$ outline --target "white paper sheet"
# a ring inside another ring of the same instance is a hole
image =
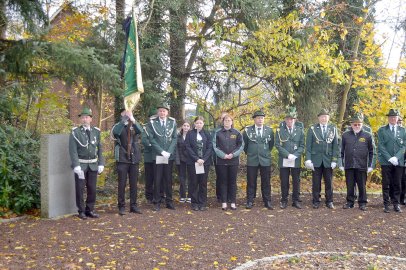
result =
[[[163,156],[156,156],[156,164],[168,164],[168,159]]]
[[[196,174],[203,174],[205,173],[204,169],[204,165],[198,165],[200,164],[196,162],[195,165]]]
[[[291,168],[295,166],[295,160],[285,159],[283,159],[283,167]]]

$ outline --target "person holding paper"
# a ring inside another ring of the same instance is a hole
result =
[[[118,178],[118,194],[117,198],[119,215],[125,215],[125,190],[128,177],[130,189],[130,212],[133,213],[141,214],[141,212],[137,206],[137,187],[139,168],[139,163],[141,159],[141,154],[139,144],[140,135],[142,134],[143,130],[142,126],[136,121],[131,111],[127,111],[124,109],[121,110],[121,120],[112,127],[111,134],[115,143],[114,150],[114,155],[116,163],[116,167]]]
[[[292,197],[292,206],[301,209],[302,207],[300,203],[300,181],[301,159],[305,145],[305,137],[302,125],[296,125],[297,112],[295,107],[290,107],[287,112],[284,121],[280,123],[279,127],[276,131],[275,141],[275,145],[278,151],[279,158],[278,163],[280,173],[281,191],[280,209],[284,209],[288,206],[289,186],[289,176],[292,175],[292,186],[293,190]]]
[[[313,125],[308,129],[306,141],[306,157],[305,166],[313,171],[312,176],[312,185],[313,207],[315,209],[319,208],[320,204],[321,181],[324,177],[325,188],[326,206],[330,209],[334,209],[333,198],[333,186],[332,182],[333,174],[333,169],[336,168],[339,155],[338,134],[336,126],[332,124],[329,124],[329,113],[323,108],[318,115],[318,119],[319,123]]]
[[[399,113],[396,109],[391,109],[387,115],[388,119],[388,124],[379,128],[378,131],[378,159],[381,166],[382,178],[382,186],[384,205],[384,212],[389,214],[390,210],[389,205],[392,204],[395,212],[402,212],[400,205],[401,180],[405,166],[405,161],[404,157],[406,146],[406,132],[404,128],[397,125],[397,121],[399,117]]]
[[[261,192],[264,205],[267,209],[272,210],[273,208],[271,202],[271,187],[270,183],[271,165],[271,151],[274,145],[274,134],[272,128],[264,125],[265,113],[261,111],[256,111],[253,115],[254,125],[248,126],[243,130],[244,151],[247,155],[247,200],[246,209],[252,209],[256,192],[256,187],[258,170],[260,171],[261,179]]]
[[[158,117],[151,118],[146,131],[150,134],[150,142],[154,151],[156,158],[153,199],[153,211],[160,211],[161,195],[160,191],[163,184],[166,196],[165,198],[167,209],[175,210],[172,197],[172,170],[175,150],[177,142],[177,131],[176,121],[173,117],[168,117],[169,111],[169,106],[165,104],[157,107],[157,111]]]
[[[244,143],[240,132],[232,127],[233,119],[230,115],[223,116],[223,128],[216,130],[216,131],[213,137],[213,148],[216,154],[216,163],[218,167],[219,180],[221,181],[221,192],[222,210],[228,210],[227,201],[231,201],[230,210],[236,210],[236,196],[237,186],[236,182],[239,165],[239,157],[244,147]]]
[[[94,212],[94,207],[96,199],[96,191],[97,175],[102,173],[104,169],[104,162],[100,132],[100,129],[91,126],[92,118],[92,111],[88,108],[83,108],[82,112],[79,115],[82,126],[73,128],[69,138],[69,152],[75,179],[75,187],[76,203],[80,219],[97,218],[100,216]],[[86,205],[84,201],[84,192],[85,186],[87,191],[86,202]]]
[[[204,118],[200,116],[197,116],[194,121],[194,129],[188,132],[186,136],[185,143],[188,155],[187,164],[188,173],[190,181],[189,194],[191,198],[191,206],[193,210],[198,211],[198,210],[203,211],[207,210],[207,181],[213,148],[212,147],[212,139],[210,133],[203,129],[204,123]]]
[[[355,199],[355,184],[358,188],[359,193],[358,200],[359,209],[365,212],[367,201],[366,185],[367,173],[373,172],[374,162],[374,142],[371,133],[367,132],[362,129],[363,119],[360,115],[355,115],[351,120],[351,129],[343,133],[341,143],[341,159],[343,162],[343,166],[339,168],[345,172],[347,191],[346,204],[342,207],[345,209],[353,208]]]
[[[187,171],[187,167],[188,155],[186,147],[186,136],[190,129],[190,123],[186,120],[184,120],[180,131],[177,137],[176,158],[175,156],[178,174],[179,178],[180,186],[179,192],[180,198],[179,202],[183,203],[190,202],[190,177]]]

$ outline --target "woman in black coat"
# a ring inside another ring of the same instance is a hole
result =
[[[188,154],[187,166],[190,183],[189,195],[191,196],[192,209],[196,211],[200,210],[203,211],[207,210],[207,181],[209,169],[211,163],[212,147],[212,141],[210,133],[203,129],[204,123],[204,117],[199,116],[194,119],[194,129],[187,133],[185,143]]]
[[[190,202],[189,180],[187,176],[187,164],[186,162],[188,158],[188,154],[186,148],[185,142],[186,136],[190,128],[190,124],[188,121],[184,120],[180,131],[177,138],[176,157],[176,164],[177,166],[180,185],[179,196],[180,194],[180,202],[182,203],[186,202]]]

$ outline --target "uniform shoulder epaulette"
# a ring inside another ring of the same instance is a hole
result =
[[[79,127],[73,127],[72,130],[73,131]]]
[[[167,117],[170,119],[176,121],[176,119],[172,117]]]
[[[158,116],[152,116],[148,119],[152,120],[156,119]]]
[[[98,130],[99,131],[101,130],[97,127],[94,127],[94,129]]]

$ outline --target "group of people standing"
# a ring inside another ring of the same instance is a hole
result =
[[[179,133],[175,119],[169,116],[169,106],[163,105],[157,107],[156,111],[150,114],[149,122],[142,126],[134,118],[131,112],[123,110],[121,114],[121,120],[112,127],[111,136],[115,143],[114,151],[118,178],[118,213],[125,216],[125,189],[128,178],[130,189],[130,212],[141,214],[137,202],[137,184],[141,152],[139,144],[140,136],[144,148],[145,192],[146,199],[153,204],[153,211],[160,211],[162,205],[174,211],[172,175],[173,165],[177,166],[180,183],[179,202],[190,202],[194,211],[207,211],[207,183],[210,166],[214,163],[216,174],[216,196],[223,210],[236,210],[237,178],[240,162],[240,154],[244,151],[247,156],[247,170],[246,209],[252,209],[256,195],[258,170],[261,178],[261,190],[263,205],[268,209],[273,210],[271,195],[271,152],[274,146],[278,151],[278,164],[280,175],[281,193],[280,208],[285,209],[288,205],[290,175],[292,178],[292,207],[302,208],[300,196],[300,174],[303,155],[305,167],[312,170],[312,206],[316,209],[320,207],[321,199],[321,182],[324,178],[326,207],[333,209],[333,170],[337,167],[345,172],[347,187],[347,201],[343,209],[353,208],[357,197],[355,194],[358,187],[358,204],[360,210],[366,210],[367,199],[366,192],[366,178],[375,166],[376,149],[370,128],[363,124],[363,116],[357,115],[351,119],[351,126],[340,137],[336,126],[329,122],[329,113],[323,109],[318,115],[318,123],[310,126],[306,136],[303,124],[297,120],[297,114],[295,108],[289,108],[284,119],[275,130],[265,124],[265,113],[259,110],[253,114],[253,124],[245,128],[242,133],[233,127],[233,117],[228,114],[222,114],[220,126],[210,132],[204,128],[204,118],[200,116],[196,117],[192,124],[187,121],[183,122]],[[96,178],[103,170],[104,166],[99,129],[90,126],[92,113],[85,108],[79,116],[83,125],[72,130],[69,148],[76,180],[76,199],[80,219],[99,217],[94,211]],[[382,168],[382,186],[384,201],[384,211],[389,212],[391,203],[396,212],[401,212],[400,205],[404,200],[405,184],[405,161],[406,131],[397,121],[401,119],[398,111],[391,109],[388,114],[388,125],[381,127],[378,131],[378,159]],[[88,187],[86,205],[83,197],[84,186]],[[92,131],[89,137],[87,130]]]

